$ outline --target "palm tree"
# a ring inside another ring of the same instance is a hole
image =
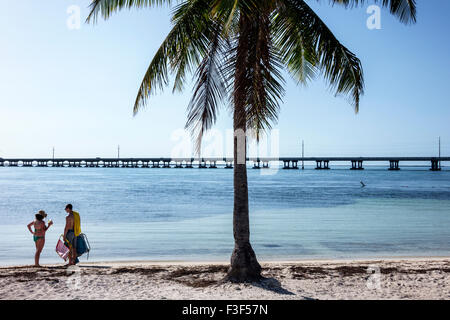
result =
[[[199,152],[203,135],[215,122],[221,104],[227,103],[233,115],[234,136],[234,199],[233,226],[235,245],[227,278],[232,281],[253,281],[261,278],[261,268],[250,242],[247,173],[245,161],[247,135],[259,139],[260,133],[270,128],[277,119],[280,102],[284,92],[283,70],[287,71],[298,83],[304,84],[318,75],[324,77],[336,93],[348,96],[357,113],[364,87],[362,66],[360,60],[336,38],[326,25],[306,2],[324,2],[324,0],[190,0],[182,1],[160,0],[93,0],[87,22],[95,22],[99,15],[106,19],[113,13],[125,8],[146,8],[164,5],[173,6],[172,29],[157,51],[147,70],[140,86],[134,106],[135,115],[146,104],[150,95],[167,86],[171,75],[174,82],[173,91],[183,90],[187,75],[193,73],[196,80],[192,98],[189,104],[186,128],[190,129],[196,140],[196,147]],[[407,24],[416,22],[416,0],[371,0],[386,8],[402,22]],[[327,0],[331,4],[350,8],[367,4],[367,0]]]

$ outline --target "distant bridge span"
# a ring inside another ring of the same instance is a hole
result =
[[[128,167],[131,168],[172,168],[193,168],[195,163],[198,168],[217,168],[217,162],[223,162],[226,168],[233,168],[233,159],[224,157],[192,158],[147,158],[143,157],[133,158],[98,158],[0,158],[0,167],[97,167],[120,168]],[[446,162],[450,161],[450,157],[303,157],[282,157],[278,158],[272,157],[248,157],[246,162],[252,162],[255,169],[268,168],[270,162],[283,162],[283,169],[299,169],[299,163],[310,162],[316,162],[316,169],[321,170],[325,170],[330,169],[329,162],[347,162],[351,163],[350,169],[355,170],[363,170],[363,162],[389,162],[389,170],[400,170],[399,162],[429,162],[431,171],[441,171],[441,162]]]

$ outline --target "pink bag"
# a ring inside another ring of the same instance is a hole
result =
[[[56,253],[65,261],[67,260],[69,253],[70,250],[69,249],[61,239],[62,236],[61,236],[57,243],[56,248]]]

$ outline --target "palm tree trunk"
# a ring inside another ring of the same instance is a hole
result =
[[[235,245],[231,258],[231,265],[227,277],[228,280],[236,282],[243,282],[256,281],[261,279],[261,267],[258,261],[250,243],[248,192],[247,172],[246,163],[246,139],[245,134],[246,130],[245,89],[247,80],[246,73],[248,54],[248,37],[249,23],[246,17],[242,14],[240,20],[240,35],[237,53],[234,98],[234,115],[233,120],[234,134],[234,199],[233,222],[233,230]]]

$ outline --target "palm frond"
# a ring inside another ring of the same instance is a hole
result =
[[[91,22],[95,23],[100,15],[105,19],[107,19],[114,13],[120,10],[125,8],[129,9],[134,7],[137,8],[142,8],[147,7],[167,5],[172,5],[170,4],[176,0],[92,0],[90,7],[90,12],[86,20],[89,24]]]
[[[207,50],[209,44],[205,35],[209,35],[208,23],[204,23],[205,16],[204,12],[206,0],[189,1],[193,4],[186,10],[184,15],[175,20],[175,24],[170,32],[159,48],[149,66],[140,86],[135,102],[133,110],[134,114],[138,112],[140,108],[145,106],[150,95],[158,88],[163,89],[168,83],[169,73],[169,69],[178,71],[176,82],[181,83],[184,79],[184,73],[194,65],[195,68],[199,61],[201,61],[200,55]],[[202,25],[206,27],[201,28]]]
[[[189,20],[189,23],[183,22],[186,26],[186,31],[185,39],[179,42],[176,50],[176,54],[171,61],[171,69],[176,73],[172,92],[183,90],[186,79],[186,74],[190,73],[197,68],[208,51],[210,44],[210,40],[215,32],[214,25],[218,22],[214,22],[211,13],[211,3],[207,0],[195,0],[193,1],[185,1],[176,7],[173,14],[172,22],[176,25],[183,20]]]
[[[310,42],[307,41],[312,40],[301,35],[302,29],[295,24],[292,24],[292,20],[287,18],[281,14],[276,14],[273,22],[272,31],[274,38],[275,46],[279,49],[282,61],[286,66],[293,79],[299,84],[306,85],[310,80],[314,79],[319,71],[318,68],[318,59],[314,45]]]
[[[384,7],[389,9],[391,14],[395,16],[403,23],[408,24],[416,22],[417,14],[416,0],[371,0],[372,3],[379,4]],[[327,0],[332,4],[343,5],[348,8],[356,7],[364,5],[368,3],[368,0]],[[316,0],[319,1],[324,1],[322,0]]]
[[[254,138],[259,142],[260,132],[271,128],[272,124],[277,121],[280,102],[284,93],[284,81],[280,70],[283,66],[280,54],[272,39],[271,28],[271,11],[265,2],[261,4],[258,10],[248,11],[240,15],[238,26],[237,38],[234,39],[233,46],[227,56],[228,57],[224,73],[228,83],[232,84],[233,90],[230,94],[233,98],[233,103],[229,104],[233,107],[234,120],[238,128],[245,129],[251,129],[250,133],[254,134]]]
[[[133,114],[136,115],[141,107],[145,107],[147,103],[147,100],[151,94],[155,92],[155,87],[162,89],[168,84],[168,42],[170,41],[169,37],[172,35],[170,33],[169,35],[160,47],[153,58],[145,74],[140,86],[134,105],[133,110]]]
[[[225,80],[223,76],[223,64],[226,45],[221,37],[222,30],[220,25],[216,23],[216,32],[211,36],[209,49],[198,68],[195,75],[197,79],[194,92],[191,100],[188,106],[188,116],[185,128],[190,130],[195,139],[195,150],[198,155],[200,153],[202,139],[206,131],[209,130],[216,121],[220,102],[226,97],[227,93]]]
[[[338,41],[331,31],[315,12],[302,0],[284,0],[284,9],[281,9],[279,14],[284,20],[283,24],[286,29],[286,33],[298,34],[303,40],[304,51],[313,52],[318,61],[317,65],[324,77],[337,94],[344,94],[350,97],[357,113],[359,109],[360,96],[364,93],[364,84],[362,67],[359,58]]]
[[[225,35],[228,35],[231,28],[233,24],[235,24],[239,16],[238,12],[239,8],[239,0],[214,0],[212,5],[212,9],[211,13],[222,20],[224,24],[223,31]]]
[[[271,27],[271,21],[270,12],[263,11],[258,13],[254,19],[249,36],[249,45],[247,74],[249,86],[246,93],[247,98],[246,102],[247,124],[247,128],[251,128],[257,141],[259,141],[261,131],[270,129],[273,123],[277,121],[279,109],[279,103],[284,93],[283,85],[284,81],[280,71],[282,64],[277,48],[273,44],[270,31]]]

